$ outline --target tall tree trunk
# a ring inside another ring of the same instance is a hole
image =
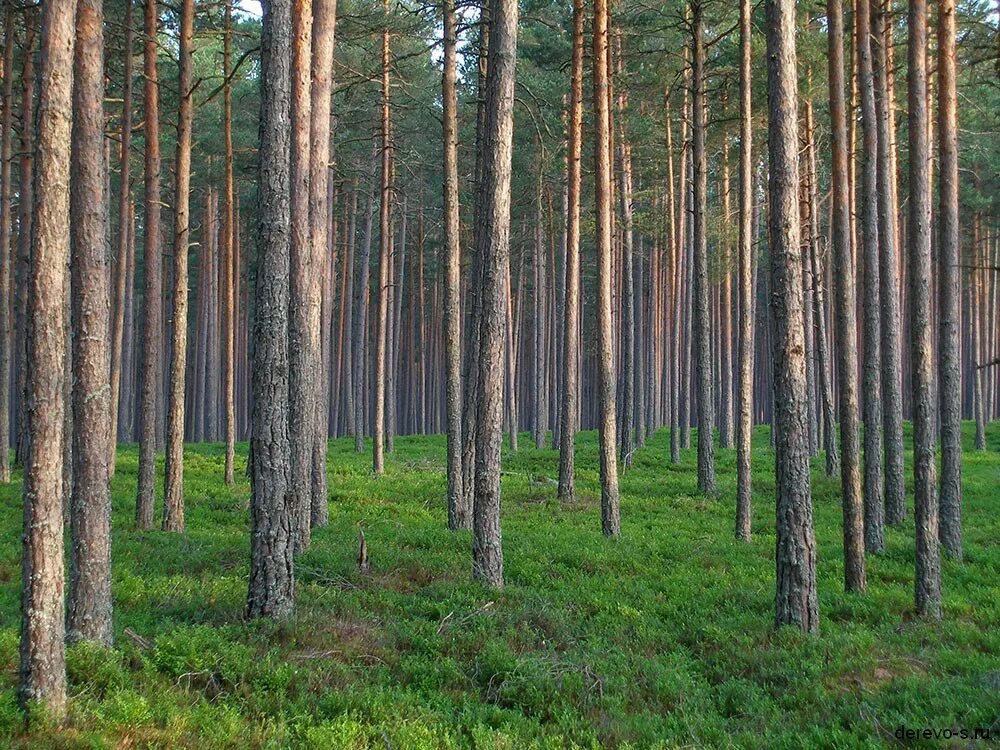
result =
[[[114,463],[107,449],[110,442],[113,393],[109,388],[110,270],[106,249],[107,205],[94,197],[104,193],[105,165],[103,156],[104,96],[104,65],[103,12],[100,0],[80,0],[77,6],[73,95],[72,158],[71,170],[72,274],[74,457],[71,508],[71,531],[72,545],[67,625],[69,638],[93,641],[108,646],[112,643],[110,466]]]
[[[817,632],[819,623],[816,583],[816,546],[813,527],[808,445],[808,426],[802,317],[801,247],[797,195],[799,180],[797,122],[797,90],[794,0],[767,0],[768,103],[769,111],[769,250],[771,257],[771,306],[774,324],[774,417],[777,507],[777,547],[776,626],[792,625],[806,632]]]
[[[537,177],[535,196],[535,239],[533,263],[534,269],[534,282],[533,297],[534,311],[533,320],[534,352],[533,375],[533,431],[535,446],[539,450],[544,447],[548,429],[548,398],[546,380],[546,371],[548,347],[546,338],[547,330],[547,320],[546,311],[547,301],[546,254],[544,241],[542,203],[542,171],[543,155],[539,152],[539,169]],[[540,150],[541,144],[539,139],[538,144]]]
[[[961,322],[961,293],[959,216],[956,70],[955,51],[956,24],[954,0],[939,0],[937,33],[938,51],[938,133],[939,143],[938,280],[940,292],[939,355],[939,375],[941,428],[940,538],[945,550],[956,559],[962,559],[961,503],[962,489],[961,395],[962,391],[960,338]]]
[[[580,315],[580,206],[582,107],[582,80],[584,45],[584,15],[583,0],[573,0],[572,52],[567,151],[567,201],[565,269],[565,292],[563,312],[563,379],[560,422],[560,453],[558,498],[569,503],[574,497],[575,436],[577,428],[577,400],[580,375],[578,364],[579,355]]]
[[[25,464],[23,491],[24,523],[22,566],[22,620],[20,674],[20,695],[24,703],[40,703],[57,722],[66,715],[63,531],[63,486],[62,475],[65,403],[63,393],[67,353],[64,329],[67,290],[65,274],[70,254],[69,190],[73,68],[76,1],[61,2],[42,6],[41,60],[34,203],[34,225],[29,272],[26,343],[26,419],[29,444]],[[105,455],[107,442],[105,434],[99,450]]]
[[[11,240],[11,168],[13,128],[12,124],[14,63],[14,36],[12,7],[8,3],[5,7],[4,20],[3,84],[0,118],[0,288],[4,295],[4,301],[0,306],[0,484],[7,484],[11,480],[10,457],[10,426],[12,339],[11,313],[12,309],[8,296],[13,289],[11,282],[12,275]]]
[[[191,143],[193,112],[192,88],[193,66],[192,44],[193,40],[194,10],[193,0],[183,0],[181,7],[179,57],[179,102],[175,175],[174,220],[174,277],[172,314],[173,322],[173,339],[171,359],[168,416],[168,439],[165,468],[165,500],[163,526],[164,531],[184,532],[183,464],[184,408],[187,349],[188,259],[190,220]],[[210,404],[203,404],[203,408],[213,408]]]
[[[609,13],[607,0],[595,0],[593,28],[593,93],[595,120],[595,173],[597,284],[597,379],[599,412],[600,470],[602,493],[602,531],[607,536],[618,536],[620,532],[620,500],[616,448],[615,380],[613,350],[612,309],[612,259],[610,118],[608,88],[608,73],[609,45],[608,33]]]
[[[832,235],[835,270],[836,328],[841,461],[841,483],[845,571],[845,588],[849,591],[864,591],[867,585],[864,553],[863,502],[861,483],[855,308],[855,267],[851,245],[850,184],[848,177],[848,153],[847,120],[845,111],[844,30],[842,0],[827,0],[829,95],[832,138],[831,148],[832,198]]]
[[[732,266],[730,241],[728,235],[721,240],[722,258],[721,268],[722,276],[720,294],[720,324],[719,337],[721,346],[720,369],[720,386],[721,390],[719,423],[721,448],[729,449],[733,448],[734,425],[733,420],[733,376],[732,353]],[[725,226],[731,225],[729,150],[728,133],[723,143],[722,172],[722,193],[723,221]]]
[[[144,25],[144,139],[145,145],[143,271],[144,282],[142,332],[141,404],[139,414],[139,456],[136,522],[139,529],[152,529],[154,513],[159,404],[161,396],[160,391],[162,311],[162,287],[161,228],[159,114],[157,59],[158,10],[155,0],[145,0]]]
[[[739,294],[737,416],[736,427],[737,471],[737,502],[736,537],[749,542],[751,535],[752,491],[751,459],[752,455],[754,341],[753,310],[753,251],[752,218],[753,185],[752,164],[751,13],[751,0],[740,0],[740,121],[738,248],[738,290]]]
[[[856,37],[863,132],[862,215],[864,331],[863,346],[864,487],[865,545],[868,553],[878,553],[884,550],[884,522],[885,518],[882,433],[883,417],[882,411],[880,269],[877,176],[877,128],[871,53],[869,0],[857,0]]]
[[[253,391],[250,470],[251,482],[251,553],[247,616],[288,620],[295,614],[294,546],[298,511],[290,485],[288,340],[290,253],[291,134],[288,127],[291,118],[292,0],[271,0],[264,5],[261,46],[261,115],[259,165],[259,249],[255,303],[253,358],[251,373]]]
[[[361,453],[364,449],[365,421],[365,400],[367,378],[366,371],[367,347],[367,321],[369,301],[370,266],[374,201],[375,151],[373,147],[371,170],[372,183],[368,193],[364,233],[357,291],[357,306],[353,339],[354,369],[353,377],[354,385],[354,425],[355,451]]]
[[[938,620],[941,614],[940,570],[934,434],[932,429],[933,387],[932,333],[930,325],[930,286],[931,264],[930,209],[931,192],[928,171],[929,159],[927,93],[927,0],[909,0],[908,19],[909,40],[907,81],[908,85],[909,178],[910,192],[907,232],[909,248],[909,282],[911,341],[911,380],[913,412],[914,490],[916,545],[915,597],[918,615]]]
[[[380,243],[378,286],[378,309],[376,319],[376,346],[374,366],[374,385],[375,395],[373,437],[373,470],[376,476],[384,474],[386,377],[386,366],[388,299],[391,292],[388,283],[389,276],[391,235],[391,160],[390,137],[390,39],[388,26],[389,0],[383,0],[383,11],[386,15],[385,26],[382,32],[381,119]]]
[[[694,337],[695,341],[698,412],[698,487],[701,492],[711,494],[716,493],[715,462],[713,435],[715,423],[712,376],[711,323],[709,309],[709,282],[708,278],[706,222],[707,168],[705,149],[705,82],[704,69],[705,61],[703,9],[701,0],[692,0],[693,57],[692,80],[693,137],[692,150],[694,178],[693,219],[694,241],[693,256],[694,308]]]
[[[484,144],[482,171],[482,209],[476,220],[479,225],[477,249],[482,268],[482,309],[478,361],[476,369],[478,402],[475,439],[475,485],[472,559],[474,578],[489,586],[503,586],[503,561],[500,525],[500,465],[502,422],[502,368],[504,345],[505,275],[509,266],[510,194],[513,129],[513,110],[518,11],[517,0],[492,0],[490,10],[490,40],[486,82]]]
[[[291,230],[289,349],[289,433],[291,456],[290,488],[296,513],[296,551],[308,549],[311,539],[311,471],[315,428],[316,369],[318,365],[318,327],[312,324],[318,320],[317,273],[311,244],[309,202],[310,195],[311,81],[313,0],[294,0],[292,9],[293,37],[292,54]]]
[[[236,332],[235,293],[238,282],[238,260],[235,254],[235,215],[232,122],[231,50],[232,42],[232,4],[227,2],[225,9],[223,72],[225,77],[223,96],[223,122],[225,145],[225,177],[224,228],[222,262],[224,271],[222,292],[223,362],[223,397],[225,417],[225,436],[226,448],[224,472],[225,481],[229,486],[234,483],[235,446],[236,438],[235,381],[235,340]]]
[[[443,141],[444,271],[445,276],[444,293],[447,433],[448,523],[450,529],[468,529],[472,526],[471,509],[468,503],[469,496],[463,491],[462,450],[463,435],[462,430],[461,335],[461,275],[458,158],[457,77],[457,28],[455,0],[443,0],[444,32],[444,61],[442,85],[443,111]]]
[[[322,356],[323,345],[320,334],[327,321],[322,314],[323,287],[329,265],[333,260],[330,256],[330,235],[336,236],[336,224],[331,225],[330,176],[331,104],[336,15],[336,0],[313,0],[311,111],[309,170],[309,225],[312,266],[309,305],[309,344],[315,369],[314,382],[313,432],[309,446],[311,454],[310,461],[309,522],[313,527],[327,525],[329,517],[327,493],[327,439],[328,435],[327,380],[323,373],[327,365]]]
[[[892,132],[890,128],[890,113],[886,40],[885,0],[870,0],[872,13],[871,29],[877,138],[877,200],[881,334],[882,396],[883,434],[885,458],[885,519],[891,525],[898,525],[905,518],[906,512],[903,458],[902,402],[902,363],[900,339],[899,276],[897,264],[896,211],[894,188],[894,163],[892,155]]]
[[[130,227],[130,202],[131,188],[130,155],[133,90],[132,79],[133,57],[133,0],[125,0],[124,39],[123,103],[120,136],[120,179],[118,197],[118,214],[116,264],[113,290],[110,376],[111,380],[111,428],[109,440],[109,472],[112,477],[115,472],[115,459],[119,435],[118,414],[122,400],[123,340],[125,321],[125,305],[127,270],[128,264],[127,258]]]

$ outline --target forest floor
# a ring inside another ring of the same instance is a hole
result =
[[[556,501],[557,451],[535,450],[526,434],[519,453],[504,456],[503,517],[506,587],[500,594],[470,583],[470,535],[445,530],[444,438],[398,438],[383,479],[370,476],[370,453],[357,455],[347,439],[330,443],[330,527],[314,531],[312,547],[297,561],[299,619],[287,628],[243,620],[248,568],[248,483],[225,487],[222,445],[188,446],[186,456],[187,534],[136,531],[133,521],[137,450],[122,449],[114,482],[114,576],[116,649],[73,646],[67,651],[71,699],[69,727],[56,731],[37,718],[27,730],[16,704],[20,579],[21,494],[19,482],[0,490],[0,745],[15,747],[383,748],[746,747],[877,747],[895,743],[898,728],[960,731],[987,728],[1000,737],[1000,424],[993,424],[987,453],[972,451],[969,425],[965,465],[965,563],[943,563],[944,621],[932,625],[913,618],[913,520],[887,532],[887,551],[869,561],[867,595],[844,594],[839,479],[824,476],[822,457],[813,463],[821,628],[818,638],[772,629],[774,574],[773,458],[766,429],[756,431],[753,542],[734,540],[735,452],[718,452],[720,497],[710,500],[696,494],[695,450],[685,451],[680,466],[669,463],[669,433],[662,430],[639,451],[623,481],[622,538],[601,537],[596,434],[583,433],[578,446],[578,500],[566,506]],[[356,572],[357,525],[363,518],[373,570],[365,579]],[[123,635],[126,628],[148,641],[146,647]]]

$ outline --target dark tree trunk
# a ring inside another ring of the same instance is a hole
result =
[[[816,578],[816,555],[809,470],[807,396],[805,379],[801,248],[797,195],[799,183],[797,119],[797,87],[795,37],[795,4],[793,0],[767,0],[767,30],[769,134],[769,250],[771,257],[771,304],[774,333],[774,419],[777,505],[776,512],[777,551],[776,626],[792,625],[806,632],[817,632],[819,624]]]
[[[288,337],[290,253],[291,122],[292,0],[271,0],[264,5],[261,46],[261,92],[258,231],[260,239],[255,300],[253,360],[251,372],[253,393],[250,474],[251,478],[251,555],[247,616],[289,620],[295,613],[294,549],[298,509],[290,485]]]

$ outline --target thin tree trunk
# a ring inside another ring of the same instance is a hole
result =
[[[288,338],[290,253],[291,134],[288,127],[291,118],[292,0],[271,0],[264,5],[261,46],[261,103],[259,199],[259,249],[255,303],[252,381],[253,390],[250,470],[251,482],[251,553],[247,616],[288,620],[295,612],[294,554],[297,511],[290,485]]]
[[[752,455],[754,342],[753,309],[753,268],[752,205],[753,195],[752,155],[751,22],[751,0],[740,0],[740,119],[739,188],[738,286],[739,298],[737,413],[736,428],[737,472],[737,502],[736,537],[746,541],[751,539],[752,489],[751,459]]]
[[[929,619],[939,619],[941,615],[940,571],[934,435],[932,430],[933,388],[932,332],[930,325],[930,292],[931,260],[929,159],[927,93],[927,0],[909,0],[908,21],[909,39],[907,80],[908,92],[909,185],[910,191],[908,222],[911,346],[911,380],[913,411],[914,490],[916,545],[915,599],[918,614]]]
[[[961,298],[958,160],[958,135],[955,49],[956,25],[954,0],[939,0],[937,33],[938,49],[938,133],[939,143],[938,280],[940,293],[939,354],[940,421],[941,429],[940,540],[948,554],[957,559],[962,560],[962,540],[961,521],[962,487],[961,397],[962,389],[960,335],[961,325]]]
[[[444,226],[444,307],[446,374],[448,513],[449,529],[468,529],[472,526],[471,509],[468,503],[469,496],[463,491],[462,445],[461,318],[461,266],[458,167],[457,70],[457,29],[455,0],[443,0],[444,34],[444,63],[442,84],[443,106],[443,155],[444,175],[443,184]]]
[[[111,430],[109,440],[109,475],[114,476],[116,464],[115,459],[119,436],[118,415],[122,398],[123,340],[125,321],[125,306],[128,246],[130,227],[130,205],[131,183],[130,162],[133,90],[132,81],[133,51],[133,0],[125,0],[124,39],[123,103],[120,136],[120,178],[118,200],[117,248],[113,296],[113,319],[110,374],[111,380]]]
[[[226,448],[224,472],[225,481],[229,486],[234,483],[236,428],[235,393],[235,337],[236,333],[235,292],[238,281],[238,260],[235,255],[234,192],[232,120],[232,87],[229,78],[231,74],[232,16],[232,4],[227,2],[225,9],[225,19],[223,73],[225,77],[223,96],[223,122],[225,145],[225,184],[223,258],[222,262],[224,271],[222,292],[223,320],[223,397],[225,417],[225,436]]]
[[[22,570],[23,575],[20,686],[22,703],[39,703],[54,720],[61,721],[66,713],[66,689],[64,601],[63,482],[62,478],[65,403],[63,393],[67,353],[64,326],[68,292],[65,275],[70,254],[69,190],[73,68],[76,1],[60,2],[42,6],[41,59],[34,202],[34,225],[29,272],[26,343],[26,424],[30,448],[25,463],[23,491],[24,522]],[[100,449],[105,456],[107,442],[101,442]]]
[[[716,491],[715,464],[713,434],[715,425],[712,376],[711,323],[709,309],[709,282],[708,278],[706,222],[707,168],[705,149],[705,91],[704,68],[705,63],[704,32],[701,0],[692,0],[693,65],[692,80],[693,137],[692,152],[694,177],[693,220],[694,240],[693,255],[694,325],[693,332],[695,341],[698,412],[698,487],[701,492],[713,495]]]
[[[311,471],[315,430],[316,369],[318,365],[318,328],[312,324],[318,319],[317,272],[313,264],[314,252],[311,244],[309,200],[310,196],[311,86],[313,0],[294,0],[292,8],[292,37],[291,188],[291,229],[289,351],[289,433],[291,456],[290,489],[296,515],[295,529],[296,551],[308,549],[311,539]]]
[[[728,234],[722,241],[722,277],[720,293],[720,323],[719,336],[721,345],[720,370],[720,385],[721,389],[719,422],[720,436],[720,447],[726,449],[733,448],[734,425],[733,420],[733,400],[732,331],[732,291],[731,248]],[[731,224],[729,156],[728,133],[723,144],[722,173],[722,190],[723,222],[728,228]]]
[[[172,314],[173,322],[173,340],[171,358],[168,421],[168,439],[166,459],[163,531],[184,532],[183,457],[185,384],[187,352],[188,260],[190,217],[191,140],[193,113],[192,85],[193,69],[192,49],[194,18],[193,0],[183,0],[181,7],[179,61],[179,89],[180,101],[178,114],[174,209],[174,277]],[[211,408],[206,403],[202,408]]]
[[[792,625],[810,633],[818,631],[819,619],[816,584],[816,547],[813,526],[809,468],[807,411],[802,313],[801,250],[797,193],[799,184],[795,31],[795,4],[793,0],[767,0],[767,32],[769,132],[769,218],[772,291],[771,303],[774,325],[774,418],[777,507],[776,512],[777,551],[776,626]]]
[[[0,194],[0,288],[5,296],[0,308],[0,484],[7,484],[11,480],[10,457],[10,426],[12,339],[11,313],[12,309],[8,296],[12,290],[11,279],[12,260],[11,255],[11,166],[13,129],[12,125],[14,62],[14,40],[13,17],[11,5],[6,3],[4,18],[3,87],[0,120]]]
[[[560,424],[560,453],[558,499],[569,503],[574,497],[575,436],[577,428],[578,390],[580,379],[579,365],[580,305],[580,195],[581,173],[582,93],[584,7],[583,0],[573,0],[573,28],[567,156],[567,195],[564,316],[563,329],[563,379]]]
[[[600,461],[600,473],[602,493],[602,531],[607,536],[618,536],[620,532],[620,500],[616,448],[615,384],[612,319],[612,280],[611,173],[609,89],[608,74],[609,46],[608,31],[609,13],[607,0],[595,0],[593,28],[593,91],[595,122],[595,173],[597,284],[597,348]]]
[[[145,145],[143,271],[144,282],[142,332],[141,402],[139,416],[139,456],[136,522],[140,530],[152,529],[154,513],[156,469],[156,453],[158,441],[158,413],[160,409],[161,336],[162,324],[162,287],[161,228],[159,114],[157,59],[158,10],[154,0],[146,0],[144,15],[144,141]]]
[[[309,170],[309,225],[312,266],[308,318],[311,355],[316,371],[314,377],[314,394],[313,433],[309,442],[311,455],[310,462],[309,523],[316,528],[327,525],[329,517],[327,490],[328,385],[324,373],[328,363],[322,357],[324,337],[319,334],[328,323],[327,316],[323,316],[323,291],[332,259],[330,255],[330,237],[336,238],[336,228],[332,221],[329,191],[331,123],[331,103],[336,17],[336,0],[313,0],[311,110]]]
[[[391,204],[390,100],[390,41],[388,25],[382,31],[381,121],[380,242],[378,288],[378,308],[376,320],[376,346],[374,366],[374,381],[375,397],[373,435],[373,470],[375,475],[384,475],[386,375],[387,330],[388,300],[391,290],[388,285],[390,259],[391,229],[390,215]],[[388,0],[383,1],[383,12],[388,16]]]

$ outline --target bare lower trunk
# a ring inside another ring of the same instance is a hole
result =
[[[66,712],[66,677],[64,635],[63,488],[62,474],[65,406],[63,391],[67,353],[64,329],[67,294],[65,271],[68,267],[70,247],[69,193],[75,1],[48,4],[42,7],[41,59],[34,204],[34,225],[28,283],[26,347],[26,424],[29,443],[25,464],[23,490],[24,524],[22,566],[23,579],[20,678],[20,695],[23,703],[40,703],[50,716],[61,722]],[[100,452],[105,455],[107,442],[100,443]]]
[[[962,540],[961,521],[962,487],[961,396],[962,390],[960,337],[961,325],[961,294],[958,173],[957,110],[955,45],[956,27],[954,0],[938,0],[938,133],[939,141],[938,282],[940,291],[939,356],[940,424],[941,428],[940,539],[946,551],[957,559],[962,559]]]
[[[80,0],[77,10],[74,77],[73,146],[71,176],[73,348],[74,461],[71,506],[71,532],[72,544],[67,626],[69,639],[84,639],[107,645],[112,643],[110,463],[111,407],[109,334],[110,328],[110,269],[105,245],[107,215],[105,202],[94,198],[104,193],[105,167],[102,151],[104,116],[103,14],[100,0]]]
[[[144,129],[145,157],[143,265],[144,286],[141,343],[142,350],[141,399],[139,418],[139,456],[136,522],[139,529],[151,529],[153,524],[155,496],[156,458],[160,391],[162,308],[162,286],[159,113],[157,59],[158,10],[155,2],[146,2],[144,21]]]
[[[264,5],[261,47],[261,103],[259,199],[259,250],[254,325],[253,365],[251,369],[253,395],[250,469],[251,483],[251,548],[247,616],[281,620],[291,619],[295,610],[294,553],[297,511],[290,485],[288,348],[291,158],[291,121],[292,0],[272,0]]]
[[[0,176],[0,287],[6,296],[12,288],[11,281],[11,168],[13,128],[12,124],[14,63],[14,47],[13,16],[11,6],[7,4],[4,15],[3,97],[0,103]],[[0,307],[0,485],[11,481],[10,458],[11,349],[13,344],[11,318],[12,305],[6,300]]]
[[[173,322],[168,415],[168,438],[165,469],[165,500],[163,526],[164,531],[184,532],[183,458],[185,381],[187,353],[188,261],[190,218],[191,143],[193,114],[192,86],[193,68],[192,48],[194,20],[193,0],[184,0],[181,7],[179,63],[179,81],[180,103],[178,115],[174,210],[174,277],[172,314]],[[214,404],[202,404],[203,408],[213,408]]]
[[[916,545],[915,599],[918,614],[933,620],[941,617],[940,570],[934,434],[932,429],[933,387],[932,333],[930,323],[931,238],[930,233],[930,211],[931,193],[928,169],[929,159],[927,93],[927,0],[909,0],[908,22],[909,40],[907,81],[909,113],[908,119],[910,196],[907,228],[911,339],[911,379],[913,414],[914,494]]]
[[[582,79],[584,44],[583,34],[584,12],[582,0],[573,0],[573,32],[567,155],[567,204],[566,227],[565,282],[563,317],[563,378],[560,421],[560,466],[558,498],[566,503],[574,498],[575,438],[577,427],[577,394],[580,376],[578,365],[580,286],[580,203],[582,108]]]
[[[391,170],[389,80],[390,48],[389,32],[387,26],[382,33],[381,166],[380,201],[380,245],[377,294],[378,306],[376,321],[376,347],[374,365],[374,388],[375,394],[373,436],[373,470],[375,475],[384,474],[386,377],[386,368],[388,299],[391,292],[388,283],[390,263],[391,225],[390,219],[391,203]],[[388,13],[388,0],[384,1],[383,9]]]
[[[795,36],[795,4],[793,0],[767,0],[767,18],[769,137],[769,218],[772,291],[771,302],[774,325],[774,417],[777,506],[776,510],[777,554],[776,626],[792,625],[810,633],[818,631],[819,619],[816,584],[816,547],[813,528],[808,449],[808,430],[802,314],[801,248],[797,194],[799,182],[797,125],[797,90]]]
[[[482,311],[478,360],[476,368],[478,409],[475,438],[475,483],[472,557],[474,578],[488,586],[503,586],[503,559],[500,526],[500,463],[503,401],[502,397],[505,305],[505,276],[509,268],[510,192],[513,127],[513,110],[518,6],[515,0],[492,0],[490,11],[490,39],[486,91],[481,213],[475,218],[480,225],[478,251],[482,268]]]
[[[235,252],[235,215],[232,122],[232,88],[229,79],[231,72],[232,6],[227,2],[225,10],[225,24],[223,74],[226,78],[224,85],[224,98],[225,180],[224,227],[222,262],[224,268],[222,291],[223,382],[222,387],[225,418],[225,436],[226,450],[224,472],[225,482],[231,486],[234,482],[235,447],[236,437],[235,383],[235,339],[236,333],[235,294],[239,276],[239,264]]]
[[[600,460],[600,473],[602,492],[602,531],[607,536],[618,536],[620,532],[620,502],[616,448],[615,382],[613,352],[612,309],[611,157],[610,150],[610,116],[608,98],[608,28],[609,14],[607,0],[595,0],[593,30],[593,92],[595,119],[595,172],[597,283],[597,348]]]

